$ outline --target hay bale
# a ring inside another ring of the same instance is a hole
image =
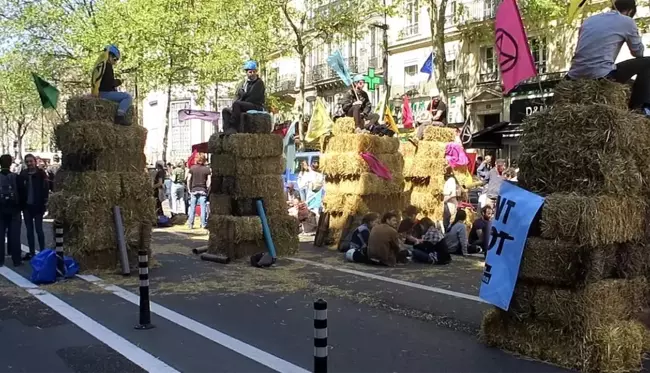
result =
[[[232,215],[232,205],[231,196],[224,194],[216,194],[212,193],[209,195],[210,211],[210,215]]]
[[[596,246],[642,240],[645,232],[645,203],[644,199],[623,198],[619,195],[611,196],[582,196],[574,194],[565,194],[555,193],[547,196],[541,212],[540,231],[541,237],[549,239],[559,239],[585,246]],[[537,235],[534,229],[531,229],[531,235]]]
[[[553,101],[554,105],[582,105],[586,103],[600,103],[615,108],[627,111],[630,94],[630,88],[628,85],[616,83],[606,79],[596,80],[586,79],[584,80],[563,80],[556,85],[554,89]]]
[[[245,176],[236,177],[230,176],[221,176],[217,175],[212,177],[211,192],[217,194],[225,194],[230,195],[235,198],[264,198],[265,200],[276,199],[285,200],[283,181],[281,175],[267,175]]]
[[[363,173],[372,172],[366,161],[361,157],[359,153],[353,152],[335,153],[337,152],[328,152],[321,155],[320,160],[320,171],[329,176],[356,176]],[[394,154],[380,154],[376,156],[378,160],[382,162],[392,173],[401,174],[404,167],[404,161],[401,154],[398,153]]]
[[[272,119],[270,113],[255,113],[257,114],[242,113],[241,118],[242,133],[255,134],[270,134],[273,128]]]
[[[232,214],[236,216],[258,216],[257,207],[256,202],[257,198],[231,198],[232,210]],[[267,215],[286,215],[288,210],[285,199],[270,196],[266,199],[263,195],[261,198],[263,201],[264,208]]]
[[[410,204],[417,207],[419,209],[422,216],[431,218],[434,221],[441,221],[443,218],[444,207],[443,203],[443,199],[441,195],[433,195],[429,193],[419,191],[414,188],[410,196]]]
[[[509,312],[520,320],[524,321],[530,319],[547,323],[569,330],[583,330],[610,323],[632,319],[635,315],[646,303],[647,289],[647,280],[640,277],[633,279],[608,279],[588,284],[581,288],[573,290],[560,288],[544,285],[529,285],[520,281],[517,286]]]
[[[97,171],[81,172],[75,172],[60,170],[56,175],[54,181],[57,192],[61,192],[94,201],[91,206],[104,203],[115,203],[127,198],[134,201],[138,201],[151,198],[153,194],[152,187],[152,182],[147,172],[101,172]]]
[[[108,149],[104,151],[83,152],[75,153],[63,153],[61,165],[61,170],[77,172],[97,171],[104,172],[141,172],[147,168],[146,156],[141,149]]]
[[[643,190],[650,190],[650,161],[647,156],[647,150],[650,146],[650,123],[644,116],[600,104],[586,105],[557,105],[545,111],[528,117],[523,124],[523,133],[520,140],[523,149],[518,162],[521,169],[518,177],[520,186],[537,193],[574,192],[586,195],[609,193],[623,195],[638,194]]]
[[[87,95],[85,96],[78,96],[69,98],[66,103],[66,112],[68,120],[73,122],[82,121],[100,121],[112,124],[117,114],[118,103],[92,96]],[[132,105],[126,113],[126,119],[128,123],[137,123],[137,118]]]
[[[325,189],[328,193],[346,194],[367,195],[377,194],[382,195],[388,195],[402,192],[404,188],[404,178],[398,174],[394,174],[392,180],[386,180],[379,177],[373,173],[363,173],[355,177],[339,178],[332,177],[326,180]]]
[[[275,248],[277,256],[284,256],[296,254],[299,250],[299,241],[298,236],[300,232],[299,223],[295,217],[287,215],[286,210],[283,215],[268,215],[268,222]]]
[[[472,175],[469,171],[468,166],[460,166],[453,169],[453,173],[457,180],[460,185],[465,189],[470,188],[476,185],[482,183],[479,181],[475,181]]]
[[[63,154],[70,153],[86,153],[99,152],[105,155],[110,152],[127,150],[143,152],[146,143],[147,131],[144,127],[138,126],[121,126],[112,124],[112,122],[92,121],[71,121],[57,125],[54,129],[54,134],[57,147],[61,150]]]
[[[394,137],[383,137],[367,134],[350,134],[330,137],[324,153],[335,152],[341,153],[344,152],[367,152],[372,153],[376,156],[380,154],[393,154],[398,152],[400,142],[398,138]]]
[[[238,158],[255,158],[278,157],[283,156],[283,138],[276,134],[255,134],[240,133],[226,136],[221,139],[222,152],[233,155]],[[213,144],[213,149],[219,147]]]
[[[445,143],[454,142],[456,138],[457,129],[455,128],[444,127],[434,126],[427,126],[424,131],[423,136],[423,140],[425,141],[440,142]]]
[[[616,372],[640,370],[644,349],[644,339],[645,327],[636,321],[620,321],[610,324],[600,325],[579,333],[571,332],[543,322],[523,322],[512,319],[503,311],[492,309],[486,312],[482,322],[480,335],[482,340],[490,346],[496,347],[532,358],[541,360],[562,366],[571,369],[575,369],[585,372]]]
[[[398,211],[403,210],[406,205],[406,201],[404,193],[396,193],[388,195],[380,195],[376,194],[366,195],[360,195],[332,192],[328,190],[323,197],[323,204],[325,212],[335,213],[358,214],[364,214],[370,212],[376,212],[380,214],[393,210]]]
[[[214,215],[216,216],[211,216],[208,222],[208,231],[217,235],[218,239],[226,243],[235,244],[247,241],[262,240],[263,238],[262,224],[260,218],[256,216],[244,216]]]
[[[221,154],[223,151],[223,138],[224,134],[222,132],[218,132],[211,135],[208,142],[208,152],[212,154]]]
[[[617,261],[617,249],[615,245],[592,247],[586,247],[558,240],[552,240],[530,237],[527,241],[520,267],[518,278],[532,284],[544,284],[560,286],[578,286],[597,281],[613,275]]]
[[[270,174],[279,175],[283,173],[285,166],[284,161],[282,157],[252,158],[238,158],[230,154],[213,154],[211,160],[211,166],[213,173],[223,176],[251,176],[265,174]]]
[[[626,243],[619,245],[619,246],[616,252],[616,258],[615,273],[616,277],[625,278],[630,278],[643,276],[650,277],[650,246],[643,242],[636,243]]]
[[[425,178],[437,175],[443,176],[448,165],[443,153],[443,157],[430,156],[437,143],[428,143],[434,145],[425,147],[421,153],[419,148],[417,154],[412,158],[408,165],[405,163],[404,172],[405,177],[412,177]]]
[[[355,132],[356,126],[354,118],[350,117],[341,117],[336,120],[332,128],[332,134],[335,136],[349,134],[354,134]]]
[[[416,153],[418,147],[415,146],[413,142],[405,140],[406,139],[400,139],[400,143],[398,151],[401,154],[405,157],[413,157]],[[421,141],[420,144],[422,143]],[[431,142],[426,142],[429,143]]]
[[[241,258],[248,259],[250,256],[266,250],[263,240],[255,240],[245,241],[237,243],[233,243],[225,241],[216,233],[210,232],[208,242],[208,252],[212,254],[219,254],[224,255],[232,260],[241,259]]]

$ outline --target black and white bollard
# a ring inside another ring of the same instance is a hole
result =
[[[55,239],[55,249],[57,260],[57,276],[61,277],[65,276],[66,271],[65,267],[64,258],[64,233],[63,224],[58,221],[54,221]]]
[[[327,316],[327,302],[322,299],[320,299],[314,302],[314,373],[326,373],[327,371],[328,345]]]
[[[145,330],[155,328],[151,323],[151,317],[149,293],[149,283],[148,260],[148,254],[146,250],[138,250],[139,274],[139,279],[140,283],[139,290],[140,297],[139,302],[139,324],[135,328],[139,330]]]

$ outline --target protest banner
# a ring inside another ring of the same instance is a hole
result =
[[[482,281],[479,294],[480,298],[502,309],[507,311],[515,288],[521,260],[529,229],[538,211],[544,203],[544,198],[506,181],[501,187],[493,219],[488,230],[490,235],[488,249]]]

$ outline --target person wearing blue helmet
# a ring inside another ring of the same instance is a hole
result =
[[[240,123],[241,125],[241,114],[251,110],[263,111],[265,102],[265,84],[259,76],[257,62],[250,60],[244,63],[243,68],[247,75],[246,79],[237,90],[236,98],[231,107],[222,109],[222,119],[225,132],[230,133],[234,133],[241,132]]]
[[[353,83],[351,88],[344,97],[341,103],[342,109],[346,116],[354,118],[358,133],[374,125],[379,119],[379,115],[372,113],[372,106],[368,94],[363,90],[365,82],[364,76],[362,74],[358,74],[353,77]],[[367,119],[369,122],[368,126],[365,124]]]
[[[117,89],[123,82],[119,79],[115,79],[113,65],[117,63],[121,57],[119,49],[114,45],[109,45],[104,50],[103,56],[93,71],[93,81],[101,79],[98,88],[98,95],[100,98],[118,103],[118,107],[117,114],[115,118],[115,123],[121,125],[130,125],[126,118],[126,114],[132,103],[132,98],[129,93],[117,91]]]

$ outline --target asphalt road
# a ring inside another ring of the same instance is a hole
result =
[[[75,279],[29,289],[29,266],[3,268],[0,274],[0,372],[174,372],[306,372],[311,370],[313,357],[313,301],[321,297],[328,302],[329,372],[562,372],[560,368],[524,359],[485,346],[476,338],[482,313],[489,306],[476,300],[482,264],[476,259],[455,260],[451,266],[438,267],[412,264],[397,268],[366,267],[343,262],[339,254],[317,249],[305,242],[302,252],[293,259],[282,259],[271,269],[252,268],[244,262],[222,265],[201,261],[191,254],[191,249],[207,245],[207,237],[196,232],[189,234],[170,229],[154,233],[155,266],[151,269],[152,321],[156,328],[149,330],[134,330],[138,320],[137,275],[126,277],[107,272],[93,274],[104,281],[96,284],[95,278]]]

